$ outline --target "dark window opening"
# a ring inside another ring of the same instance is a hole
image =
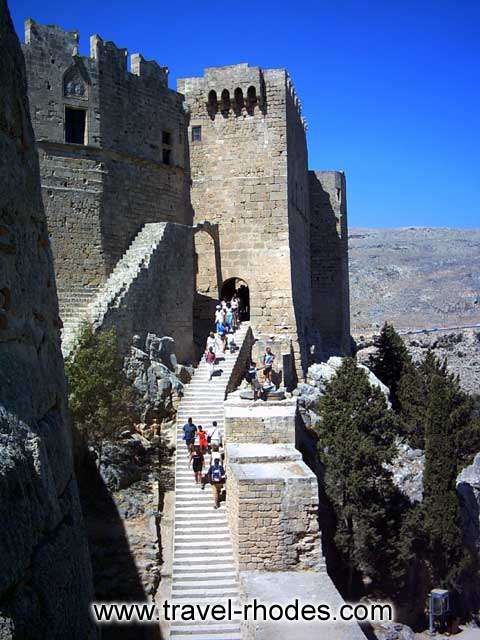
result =
[[[200,142],[201,140],[201,126],[193,126],[192,129],[192,141],[195,142]]]
[[[65,141],[68,143],[81,144],[81,145],[85,144],[86,111],[82,109],[77,109],[66,107],[65,112]]]
[[[163,163],[169,165],[171,162],[171,150],[169,149],[163,149],[162,155],[162,159]]]
[[[171,133],[168,131],[162,131],[162,143],[166,145],[171,145]]]

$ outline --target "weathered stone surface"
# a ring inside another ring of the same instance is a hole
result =
[[[419,449],[413,449],[405,443],[397,443],[397,454],[390,465],[386,466],[392,473],[392,480],[396,487],[413,502],[421,502],[423,498],[423,474],[425,463],[425,457],[423,451]]]
[[[294,602],[298,596],[300,605],[326,603],[336,612],[344,603],[343,599],[327,573],[299,571],[277,571],[273,573],[250,570],[240,572],[240,581],[243,601],[252,602],[255,598],[258,603],[269,605],[275,603],[285,606]],[[330,623],[317,620],[307,622],[282,620],[278,621],[263,621],[260,617],[257,621],[250,620],[242,625],[242,639],[247,640],[311,640],[315,638],[333,640],[365,640],[365,635],[356,623],[342,623],[338,620]]]
[[[38,162],[29,116],[23,56],[4,0],[0,0],[0,171],[2,178],[0,193],[0,235],[3,239],[0,254],[0,506],[0,635],[31,640],[43,637],[85,640],[97,636],[88,611],[93,596],[90,564],[72,465],[71,443],[66,414],[66,390],[60,344],[57,295],[45,216],[41,198]]]
[[[205,69],[204,76],[177,80],[177,88],[185,97],[190,116],[189,127],[192,200],[196,219],[209,222],[214,229],[212,233],[201,231],[195,235],[196,252],[200,257],[197,275],[197,313],[212,313],[205,301],[217,299],[225,282],[235,279],[238,285],[247,284],[250,291],[250,317],[260,333],[291,338],[297,373],[301,377],[307,368],[310,356],[309,345],[318,341],[312,316],[312,272],[311,255],[321,241],[319,232],[315,246],[311,241],[312,226],[320,227],[330,223],[335,213],[324,223],[322,211],[311,215],[305,130],[300,105],[290,78],[284,69],[266,69],[240,64],[226,67]],[[315,277],[326,282],[331,273],[314,263]],[[322,289],[320,305],[327,302]],[[339,296],[345,295],[347,290],[340,287]],[[345,327],[342,317],[336,326]],[[220,251],[221,262],[216,255],[217,246]],[[200,131],[200,139],[192,137]]]
[[[244,400],[235,394],[225,402],[225,435],[229,443],[261,443],[270,444],[295,442],[295,420],[297,403],[296,399],[274,400],[268,402]]]
[[[331,381],[337,370],[342,364],[342,357],[334,356],[329,358],[327,362],[311,365],[308,370],[307,375],[307,383],[314,387],[318,388],[323,395],[326,383]],[[379,380],[368,367],[363,364],[358,364],[359,367],[366,372],[370,384],[379,388],[385,396],[388,402],[389,398],[389,388]]]
[[[456,485],[460,501],[464,535],[466,543],[471,547],[480,551],[480,452],[475,457],[473,463],[464,469],[462,471],[457,478]]]
[[[173,413],[176,401],[183,393],[184,385],[174,372],[178,371],[188,381],[191,369],[177,364],[175,353],[175,343],[172,338],[168,337],[159,338],[153,334],[148,334],[145,346],[145,351],[140,348],[141,342],[140,336],[134,336],[130,354],[124,361],[124,370],[127,380],[132,384],[138,395],[138,403],[142,416],[142,420],[150,422],[155,418],[160,420]],[[165,366],[160,360],[169,362],[170,367]],[[168,345],[166,353],[162,345]]]
[[[415,633],[408,626],[398,623],[376,623],[372,625],[377,640],[415,640]]]

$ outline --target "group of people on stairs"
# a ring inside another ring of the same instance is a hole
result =
[[[207,484],[211,484],[214,501],[214,508],[218,509],[220,505],[221,492],[225,482],[225,471],[223,465],[223,437],[216,421],[213,421],[211,427],[206,432],[201,425],[196,426],[190,416],[183,428],[185,443],[189,451],[189,468],[193,468],[195,482],[203,490]],[[208,470],[204,475],[203,471],[208,465]],[[205,462],[208,455],[208,461],[206,466]]]
[[[203,490],[207,484],[211,484],[215,509],[219,509],[222,489],[225,483],[225,470],[223,464],[223,436],[216,421],[212,421],[212,426],[205,431],[201,425],[195,425],[191,416],[183,428],[183,438],[189,451],[189,468],[193,469],[196,484]],[[214,322],[216,328],[208,336],[204,355],[207,367],[210,382],[215,372],[215,364],[228,348],[231,353],[235,353],[237,346],[233,337],[240,324],[240,301],[235,293],[230,301],[223,300],[216,306]],[[207,473],[203,472],[207,467]]]
[[[218,357],[228,349],[230,353],[235,353],[237,346],[235,342],[234,334],[240,324],[240,301],[235,293],[229,302],[223,299],[216,307],[214,320],[215,324],[215,331],[210,332],[206,345],[205,357],[210,382],[215,372],[215,364]]]

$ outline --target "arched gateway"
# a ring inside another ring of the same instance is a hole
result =
[[[248,285],[243,279],[233,277],[225,280],[221,288],[221,298],[223,299],[230,300],[235,292],[240,300],[240,319],[246,321],[250,320],[250,293]]]

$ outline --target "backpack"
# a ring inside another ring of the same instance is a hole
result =
[[[215,483],[218,483],[222,481],[222,470],[220,466],[216,467],[215,466],[212,468],[211,475],[211,481]]]

